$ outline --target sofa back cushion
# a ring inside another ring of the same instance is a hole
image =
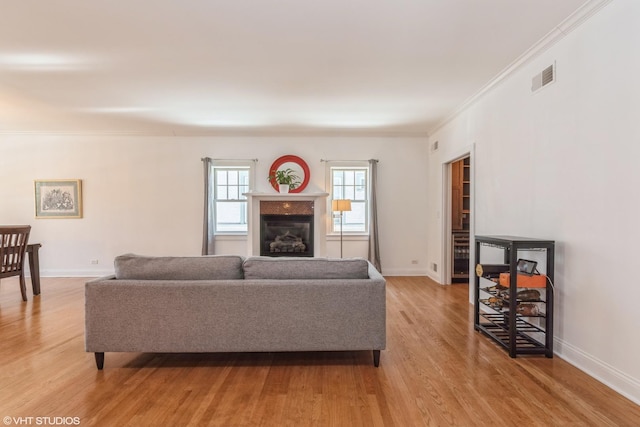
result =
[[[242,263],[244,258],[240,256],[226,255],[183,257],[153,257],[128,254],[116,257],[114,262],[116,279],[151,280],[232,280],[243,279]]]
[[[320,258],[288,257],[249,257],[244,262],[243,266],[245,279],[368,279],[368,263],[365,259],[359,258],[336,259]]]

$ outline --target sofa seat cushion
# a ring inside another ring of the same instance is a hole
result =
[[[244,258],[240,256],[230,255],[197,256],[191,257],[154,257],[131,254],[116,256],[114,263],[116,279],[149,280],[238,280],[244,278],[242,266]]]
[[[362,258],[331,259],[325,258],[281,257],[249,257],[244,262],[243,266],[245,279],[281,279],[285,280],[308,279],[368,279],[368,261]]]

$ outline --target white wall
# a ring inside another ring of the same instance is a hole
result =
[[[640,89],[640,72],[640,1],[614,0],[558,43],[524,65],[431,136],[430,142],[439,141],[440,150],[429,155],[429,200],[441,201],[441,165],[453,153],[475,145],[475,234],[509,234],[556,240],[556,271],[555,348],[558,354],[634,400],[640,402],[640,350],[638,306],[640,287],[637,282],[640,229],[638,218],[640,178]],[[429,205],[429,262],[442,262],[439,212],[445,208],[440,203]],[[534,95],[530,92],[531,78],[555,60],[557,67],[557,81]]]
[[[256,191],[274,191],[267,180],[268,170],[275,159],[287,153],[301,156],[310,166],[311,182],[305,191],[325,191],[325,165],[319,159],[354,160],[379,159],[379,233],[383,272],[389,275],[426,274],[426,221],[422,213],[427,207],[426,192],[419,189],[426,187],[426,138],[307,137],[176,137],[0,135],[0,224],[32,224],[31,242],[41,242],[41,273],[45,276],[96,276],[112,272],[113,257],[128,252],[151,255],[199,255],[201,250],[203,187],[202,157],[257,159]],[[84,219],[34,219],[34,179],[83,179]],[[221,239],[217,244],[217,253],[248,254],[245,239]],[[367,241],[344,239],[344,256],[367,256]],[[339,256],[339,241],[334,238],[327,243],[328,256]],[[99,261],[98,265],[89,264],[94,259]]]

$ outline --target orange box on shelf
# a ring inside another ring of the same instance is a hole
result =
[[[546,288],[546,275],[534,275],[530,276],[522,274],[517,274],[517,287],[530,288]],[[501,286],[508,287],[510,286],[510,273],[500,273],[499,279],[499,283]]]

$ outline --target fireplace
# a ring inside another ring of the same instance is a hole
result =
[[[313,215],[261,215],[260,251],[260,255],[265,256],[290,256],[313,257]]]
[[[314,203],[310,201],[262,201],[260,205],[260,256],[289,256],[314,257]]]
[[[248,256],[275,256],[326,257],[326,199],[329,193],[291,193],[287,194],[271,193],[247,192],[249,218],[248,225]]]

